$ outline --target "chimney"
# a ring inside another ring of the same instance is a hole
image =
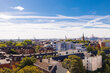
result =
[[[40,58],[40,62],[42,62],[42,58]]]
[[[48,58],[48,63],[50,63],[50,58]]]
[[[51,70],[52,66],[53,65],[49,65],[48,68],[48,70]]]

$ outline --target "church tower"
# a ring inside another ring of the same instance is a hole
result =
[[[85,37],[83,32],[82,40],[85,41]]]

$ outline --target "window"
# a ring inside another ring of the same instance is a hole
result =
[[[88,71],[88,67],[87,65],[87,69]]]

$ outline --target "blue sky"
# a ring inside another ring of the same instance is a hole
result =
[[[19,37],[22,38],[30,39],[34,37],[39,38],[37,39],[48,38],[64,38],[65,36],[65,35],[69,38],[74,38],[81,37],[84,32],[86,36],[91,37],[92,34],[99,37],[110,37],[110,1],[108,0],[0,0],[0,38],[3,39],[15,39]]]

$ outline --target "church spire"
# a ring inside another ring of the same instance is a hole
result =
[[[85,41],[85,37],[83,32],[82,40]]]

